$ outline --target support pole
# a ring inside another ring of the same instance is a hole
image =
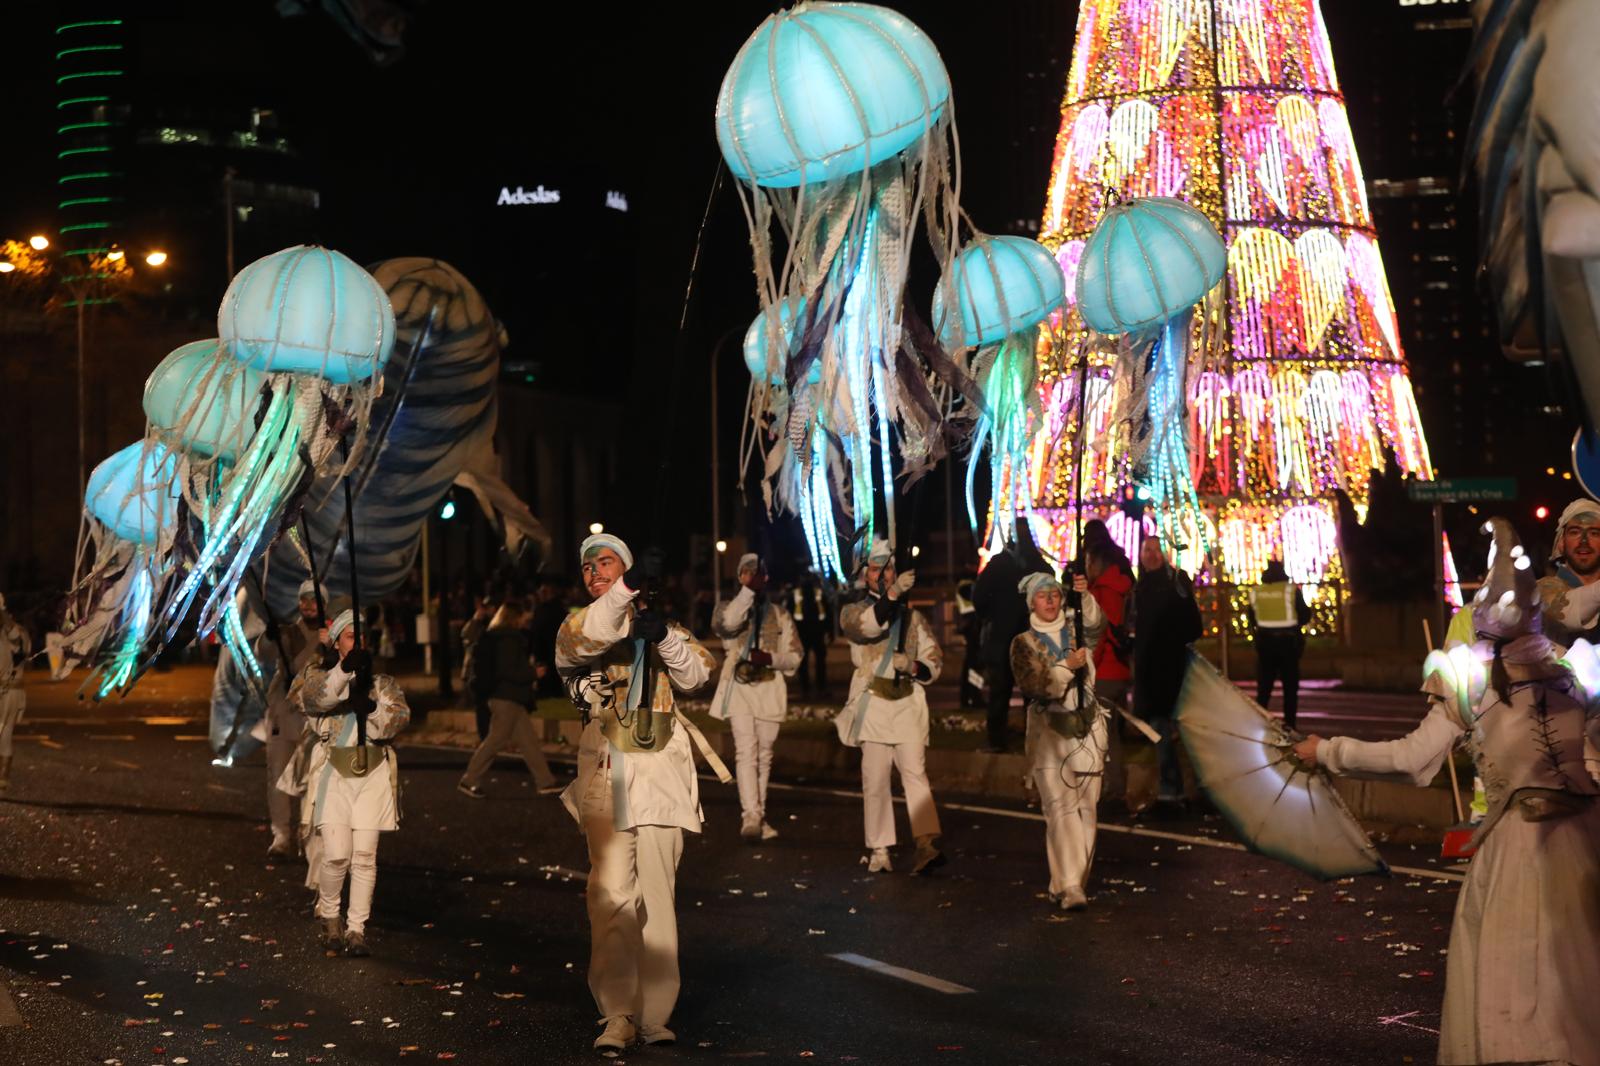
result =
[[[1436,501],[1433,506],[1433,539],[1435,602],[1433,614],[1440,634],[1447,632],[1448,621],[1446,615],[1446,595],[1444,571],[1442,504]]]

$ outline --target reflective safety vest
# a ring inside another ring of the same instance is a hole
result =
[[[1255,615],[1257,627],[1261,629],[1293,629],[1300,625],[1296,610],[1297,587],[1292,582],[1273,582],[1252,588],[1249,592],[1250,605]]]

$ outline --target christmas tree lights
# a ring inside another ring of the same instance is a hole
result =
[[[1204,212],[1224,236],[1228,252],[1223,298],[1194,328],[1223,331],[1219,355],[1207,356],[1199,343],[1187,376],[1186,421],[1192,480],[1204,513],[1184,519],[1171,510],[1153,513],[1162,535],[1185,567],[1213,581],[1252,584],[1269,558],[1281,558],[1294,581],[1317,587],[1340,577],[1333,495],[1342,488],[1364,509],[1370,471],[1390,448],[1405,474],[1428,479],[1433,474],[1407,371],[1360,169],[1317,0],[1083,0],[1040,238],[1066,272],[1069,304],[1039,349],[1043,418],[1030,451],[1036,511],[1048,524],[1049,551],[1070,557],[1079,486],[1086,516],[1110,517],[1131,479],[1113,429],[1119,398],[1110,345],[1087,329],[1071,301],[1083,246],[1110,201],[1138,196],[1176,196]],[[1089,361],[1083,466],[1074,472],[1078,367]]]

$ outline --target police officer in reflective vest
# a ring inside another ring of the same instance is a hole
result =
[[[1249,590],[1250,611],[1254,628],[1258,678],[1257,701],[1262,707],[1267,707],[1276,680],[1282,678],[1284,721],[1286,728],[1295,729],[1299,684],[1299,663],[1305,647],[1305,638],[1302,627],[1310,621],[1311,612],[1298,586],[1290,581],[1282,562],[1275,559],[1269,561],[1263,572],[1261,584]]]

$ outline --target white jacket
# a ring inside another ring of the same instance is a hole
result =
[[[768,603],[755,647],[771,654],[774,676],[764,681],[740,684],[735,677],[737,664],[748,657],[750,646],[751,615],[756,596],[749,588],[741,588],[731,601],[719,605],[713,617],[713,630],[723,639],[724,659],[718,685],[711,702],[712,717],[727,719],[739,714],[749,714],[760,720],[783,721],[787,714],[787,678],[793,677],[802,662],[803,652],[794,624],[787,611],[775,603]]]

